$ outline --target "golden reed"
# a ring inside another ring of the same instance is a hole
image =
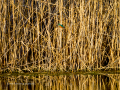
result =
[[[120,51],[120,34],[119,36],[120,30],[120,0],[105,0],[107,1],[101,0],[46,0],[48,1],[42,0],[0,0],[0,6],[1,4],[0,11],[0,72],[28,72],[51,71],[71,71],[88,70],[88,71],[112,69],[118,70],[120,65],[120,59],[119,61]],[[59,28],[59,23],[65,27],[63,28]]]

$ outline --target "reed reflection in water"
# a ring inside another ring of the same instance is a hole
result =
[[[76,74],[68,75],[45,75],[41,74],[43,75],[33,75],[29,76],[25,75],[11,76],[0,76],[0,90],[120,90],[120,75],[118,74],[114,74],[98,75],[86,75],[78,74],[74,75]]]

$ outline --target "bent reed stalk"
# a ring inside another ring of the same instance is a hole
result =
[[[112,0],[114,1],[108,0],[107,1],[101,0],[61,0],[46,0],[48,1],[42,0],[0,0],[0,6],[1,4],[0,11],[0,72],[28,72],[51,71],[79,71],[83,70],[84,71],[88,71],[112,69],[119,70],[120,62],[120,34],[119,36],[120,30],[120,0]],[[66,28],[59,28],[59,23]]]

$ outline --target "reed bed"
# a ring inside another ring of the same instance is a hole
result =
[[[0,71],[9,72],[28,72],[51,71],[79,71],[84,70],[82,71],[108,70],[112,69],[119,70],[120,66],[120,34],[119,36],[120,30],[120,0],[0,0],[0,58]],[[59,28],[58,23],[62,24],[66,28]]]

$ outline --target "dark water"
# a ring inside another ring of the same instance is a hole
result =
[[[17,75],[11,75],[7,74],[5,75],[1,75],[0,78],[0,90],[120,90],[120,74],[103,74],[99,75],[83,74],[72,74],[56,75],[40,74],[33,74]]]

